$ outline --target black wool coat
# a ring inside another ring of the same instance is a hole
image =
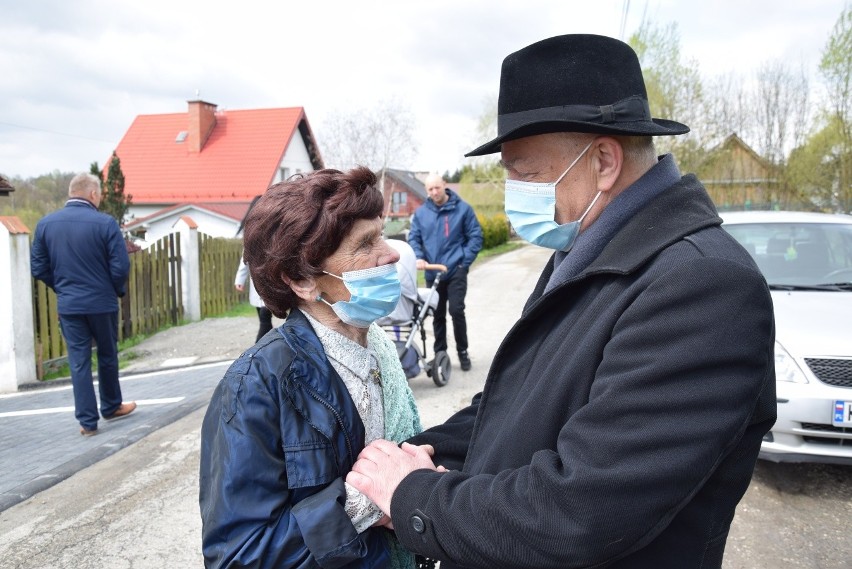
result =
[[[719,568],[734,509],[748,487],[762,438],[775,421],[774,325],[770,291],[750,256],[724,230],[707,193],[694,176],[685,176],[636,213],[583,272],[544,294],[553,266],[549,263],[522,313],[495,355],[483,390],[467,409],[411,440],[436,446],[435,462],[456,470],[443,474],[420,469],[405,478],[394,493],[391,511],[398,539],[413,551],[443,560],[442,567],[510,568],[541,567]]]

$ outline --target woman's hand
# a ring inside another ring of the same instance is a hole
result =
[[[390,515],[390,505],[393,494],[398,485],[407,475],[416,470],[425,469],[446,472],[445,467],[436,467],[432,461],[434,450],[430,445],[415,446],[404,442],[399,448],[394,443],[381,439],[374,441],[361,452],[352,470],[346,477],[347,482],[367,496],[388,516]]]

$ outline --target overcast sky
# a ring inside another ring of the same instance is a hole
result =
[[[91,161],[103,165],[137,115],[186,112],[186,101],[199,97],[226,110],[304,106],[322,152],[322,124],[329,114],[369,108],[378,101],[395,97],[406,102],[416,117],[419,155],[408,167],[419,170],[452,171],[464,162],[463,153],[485,141],[475,140],[474,128],[488,97],[497,95],[501,61],[506,55],[540,39],[567,33],[597,33],[627,39],[644,16],[659,25],[677,23],[684,55],[695,60],[704,77],[732,71],[748,76],[761,64],[781,58],[805,66],[815,84],[821,50],[844,5],[844,0],[715,0],[707,3],[688,0],[596,0],[585,2],[562,0],[431,0],[427,2],[356,0],[284,2],[250,0],[218,2],[195,0],[146,0],[142,3],[99,0],[0,0],[0,78],[0,175],[30,177],[52,172],[88,171]]]

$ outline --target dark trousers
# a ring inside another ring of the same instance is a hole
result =
[[[82,427],[91,430],[97,428],[98,420],[98,405],[94,389],[91,360],[93,340],[97,347],[97,364],[101,415],[108,416],[115,412],[123,402],[118,376],[117,324],[118,311],[108,313],[77,315],[59,315],[61,330],[67,346],[75,404],[75,416]]]
[[[264,335],[272,329],[272,314],[270,310],[264,306],[260,307],[256,306],[259,320],[259,330],[256,338],[256,342],[261,339]]]
[[[446,322],[446,315],[448,306],[453,325],[454,336],[457,351],[465,351],[468,347],[468,341],[466,328],[465,305],[465,299],[467,288],[468,269],[459,267],[450,278],[442,278],[437,288],[439,299],[434,315],[433,324],[434,340],[434,348],[435,352],[447,350]],[[431,287],[433,281],[428,281],[427,286]]]

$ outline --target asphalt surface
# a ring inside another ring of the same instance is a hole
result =
[[[127,417],[99,423],[99,435],[82,438],[74,415],[71,385],[65,381],[0,397],[0,566],[7,568],[53,568],[122,567],[145,568],[202,566],[198,504],[198,453],[200,425],[212,392],[232,360],[253,343],[257,330],[256,317],[210,319],[165,330],[131,349],[139,356],[120,373],[124,401],[135,400],[140,407]],[[424,372],[410,381],[425,426],[435,425],[466,405],[483,384],[494,352],[517,317],[550,253],[534,246],[474,264],[470,274],[467,307],[472,371],[463,372],[459,369],[451,332],[448,337],[453,368],[448,384],[438,388]],[[431,332],[426,347],[431,354]]]
[[[136,400],[140,407],[131,415],[111,422],[101,421],[98,436],[83,438],[73,414],[73,397],[68,382],[58,382],[55,386],[0,396],[0,566],[4,569],[50,569],[202,567],[198,506],[198,455],[200,426],[210,395],[230,362],[255,340],[257,318],[213,318],[161,332],[132,349],[140,356],[121,372],[124,400]],[[830,569],[851,567],[852,545],[849,538],[852,491],[848,469],[818,465],[775,465],[759,463],[752,483],[737,511],[725,555],[724,569],[775,569],[783,567]],[[410,380],[424,426],[434,426],[462,407],[482,388],[494,352],[514,322],[549,254],[544,249],[528,247],[475,265],[471,271],[467,303],[472,371],[460,371],[449,334],[452,374],[446,386],[437,388],[424,372]]]

